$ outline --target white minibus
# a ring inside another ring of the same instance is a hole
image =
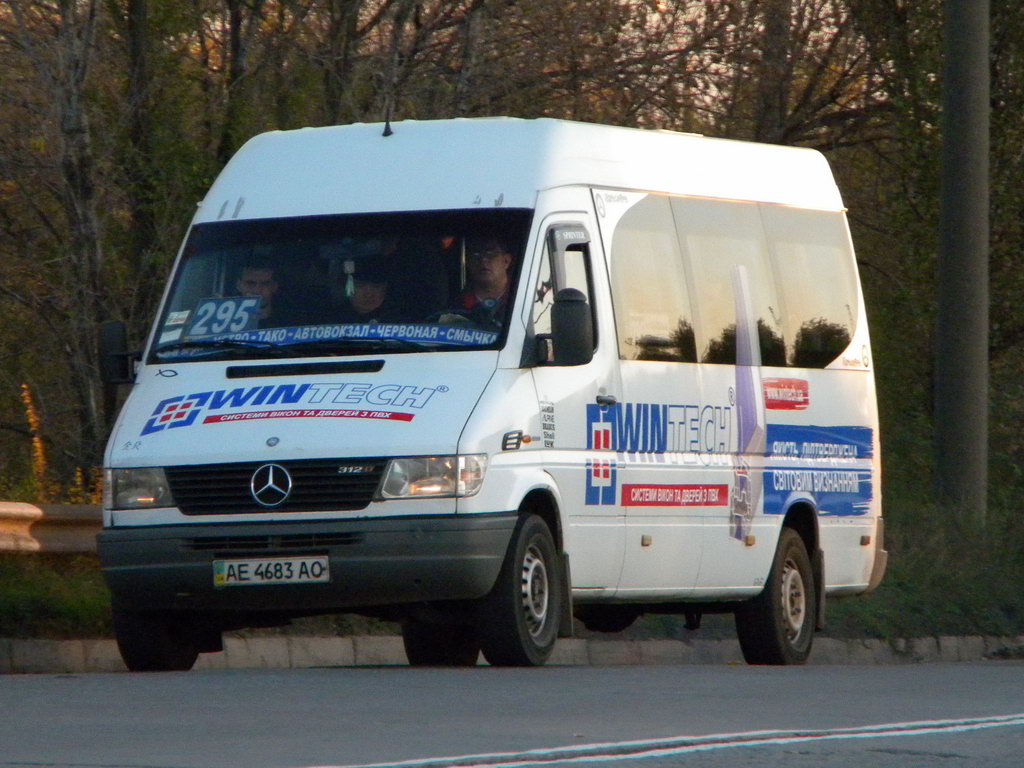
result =
[[[195,214],[141,357],[128,353],[120,323],[103,327],[105,379],[133,384],[106,449],[104,527],[97,540],[121,654],[131,670],[188,669],[200,653],[221,650],[224,630],[283,624],[296,617],[347,611],[400,622],[409,662],[420,665],[514,665],[542,665],[577,618],[589,631],[621,631],[644,613],[676,613],[695,629],[704,613],[733,612],[744,658],[754,664],[801,664],[823,622],[825,597],[870,593],[885,573],[878,423],[867,322],[843,203],[824,157],[812,150],[546,119],[487,118],[366,124],[267,133],[251,139],[224,168]]]

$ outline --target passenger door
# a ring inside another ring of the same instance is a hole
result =
[[[540,411],[544,466],[557,485],[566,526],[565,547],[569,555],[573,590],[602,594],[615,589],[619,579],[623,553],[623,516],[618,500],[619,471],[612,444],[612,426],[609,404],[616,402],[620,387],[613,324],[605,270],[600,263],[597,243],[590,240],[596,230],[591,216],[575,213],[552,216],[545,220],[537,265],[531,278],[534,291],[527,320],[530,330],[527,345],[535,345],[539,352],[535,354],[533,374]],[[556,293],[565,287],[580,290],[588,299],[595,327],[593,359],[584,364],[571,367],[551,364],[547,336],[551,331],[551,315]]]
[[[682,597],[694,588],[701,566],[705,515],[728,505],[727,454],[728,412],[707,407],[701,389],[687,283],[668,197],[649,194],[594,190],[595,202],[601,217],[602,237],[609,249],[609,268],[622,380],[622,399],[613,407],[613,433],[621,485],[621,502],[625,508],[625,542],[624,565],[617,596],[634,600]]]

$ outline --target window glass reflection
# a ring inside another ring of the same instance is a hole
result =
[[[686,279],[668,197],[649,195],[642,198],[624,214],[615,229],[611,247],[611,279],[620,355],[623,359],[686,362],[697,362],[697,354]]]
[[[767,247],[757,206],[748,203],[677,197],[670,200],[684,254],[692,276],[697,318],[695,341],[702,363],[785,365],[785,346],[780,312],[768,263]]]
[[[832,362],[848,347],[854,331],[854,321],[857,298],[851,244],[840,212],[809,211],[778,206],[761,205],[762,214],[781,300],[784,335],[788,343],[786,351],[788,364],[798,367],[821,368]]]

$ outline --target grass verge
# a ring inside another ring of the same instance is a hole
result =
[[[58,639],[89,637],[111,636],[109,593],[103,581],[96,556],[85,555],[35,554],[17,553],[0,556],[0,636],[20,638],[40,637]]]
[[[933,508],[891,500],[887,508],[887,546],[891,557],[886,577],[876,593],[868,596],[828,601],[826,636],[890,638],[950,635],[1016,636],[1024,634],[1024,529],[1013,515],[992,511],[982,533],[977,526],[942,518]],[[78,555],[0,554],[0,637],[78,638],[111,636],[109,595],[94,556]],[[684,630],[682,620],[674,616],[647,616],[623,633],[608,638],[709,638],[733,635],[732,616],[708,616],[697,633]],[[395,624],[349,615],[340,615],[298,620],[290,627],[277,630],[258,630],[258,634],[296,633],[324,635],[393,634],[399,630]]]

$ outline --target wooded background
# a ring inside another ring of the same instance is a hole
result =
[[[813,147],[828,155],[849,210],[872,329],[883,427],[886,513],[898,547],[919,537],[961,535],[961,527],[936,519],[932,502],[932,384],[942,71],[942,0],[0,0],[0,498],[31,501],[88,500],[109,425],[102,404],[96,357],[97,324],[110,318],[127,319],[136,345],[143,340],[171,263],[198,200],[231,154],[248,138],[261,131],[365,121],[495,115],[555,117]],[[1024,144],[1024,3],[992,0],[991,447],[989,536],[1014,530],[1024,484],[1024,365],[1022,148]]]

